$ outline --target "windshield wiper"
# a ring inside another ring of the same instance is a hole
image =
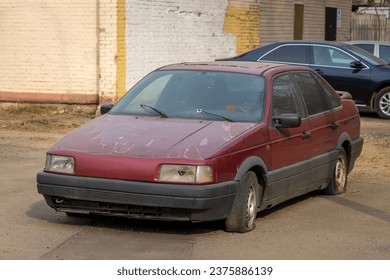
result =
[[[165,118],[168,118],[168,115],[165,113],[157,109],[152,106],[144,104],[140,104],[140,106],[144,109],[148,108],[152,110],[161,116]]]
[[[213,116],[218,117],[230,122],[232,122],[234,121],[230,119],[221,115],[212,113],[204,110],[202,109],[197,109],[196,112],[200,114],[202,113],[204,114]]]

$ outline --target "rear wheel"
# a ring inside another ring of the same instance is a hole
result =
[[[386,87],[379,91],[377,96],[375,100],[375,109],[377,113],[381,118],[390,119],[390,87]]]
[[[255,173],[249,170],[242,179],[239,189],[237,192],[235,200],[230,214],[226,220],[225,224],[226,228],[226,231],[233,232],[245,232],[253,230],[255,227],[255,222],[257,214],[257,207],[259,203],[259,199],[260,187],[258,183],[257,177]]]
[[[345,193],[346,191],[347,182],[348,168],[348,161],[345,150],[342,148],[340,148],[338,157],[336,163],[335,168],[332,175],[331,180],[328,186],[323,192],[326,194],[336,195],[338,194]]]

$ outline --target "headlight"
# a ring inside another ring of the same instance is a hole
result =
[[[191,183],[206,183],[212,181],[212,167],[207,165],[183,165],[165,164],[160,166],[158,177],[158,181],[163,182],[170,182]]]
[[[74,159],[73,157],[63,156],[53,155],[47,154],[46,159],[45,166],[45,170],[48,171],[63,173],[72,174],[74,173]]]

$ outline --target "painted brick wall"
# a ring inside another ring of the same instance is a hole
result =
[[[233,56],[269,42],[292,39],[294,16],[293,3],[305,4],[304,39],[320,39],[323,35],[324,5],[342,8],[342,26],[338,31],[338,40],[344,40],[349,31],[350,10],[351,0],[208,0],[25,0],[0,0],[0,101],[35,101],[79,103],[113,102],[147,73],[165,64],[186,61],[213,60],[219,58]]]
[[[188,0],[158,0],[154,1],[136,0],[127,0],[126,5],[126,50],[126,70],[127,74],[126,89],[130,88],[136,81],[148,72],[163,65],[176,62],[211,60],[236,55],[236,46],[235,35],[223,31],[226,11],[228,7],[228,0],[215,0],[211,1],[205,0],[194,1]]]
[[[117,1],[107,0],[99,0],[98,34],[99,41],[98,46],[98,65],[97,65],[99,76],[98,91],[99,99],[99,103],[112,103],[116,100],[117,84],[117,65],[118,61],[117,48],[117,22],[118,18],[117,7]]]
[[[0,0],[0,96],[3,100],[7,98],[11,101],[39,99],[49,101],[61,100],[67,103],[71,98],[74,102],[83,101],[91,102],[96,100],[98,74],[97,69],[97,6],[96,1],[74,0],[63,0],[59,1],[47,0]]]
[[[236,38],[236,53],[240,54],[248,51],[259,46],[259,40],[260,24],[259,20],[260,12],[259,0],[229,0],[229,5],[225,17],[224,27],[224,31],[230,33],[234,34]]]

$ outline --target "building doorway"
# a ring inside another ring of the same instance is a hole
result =
[[[304,16],[304,5],[300,4],[295,4],[294,7],[294,40],[302,40],[303,38],[303,34]]]
[[[336,41],[337,37],[337,8],[326,7],[325,16],[325,40],[330,41]]]

